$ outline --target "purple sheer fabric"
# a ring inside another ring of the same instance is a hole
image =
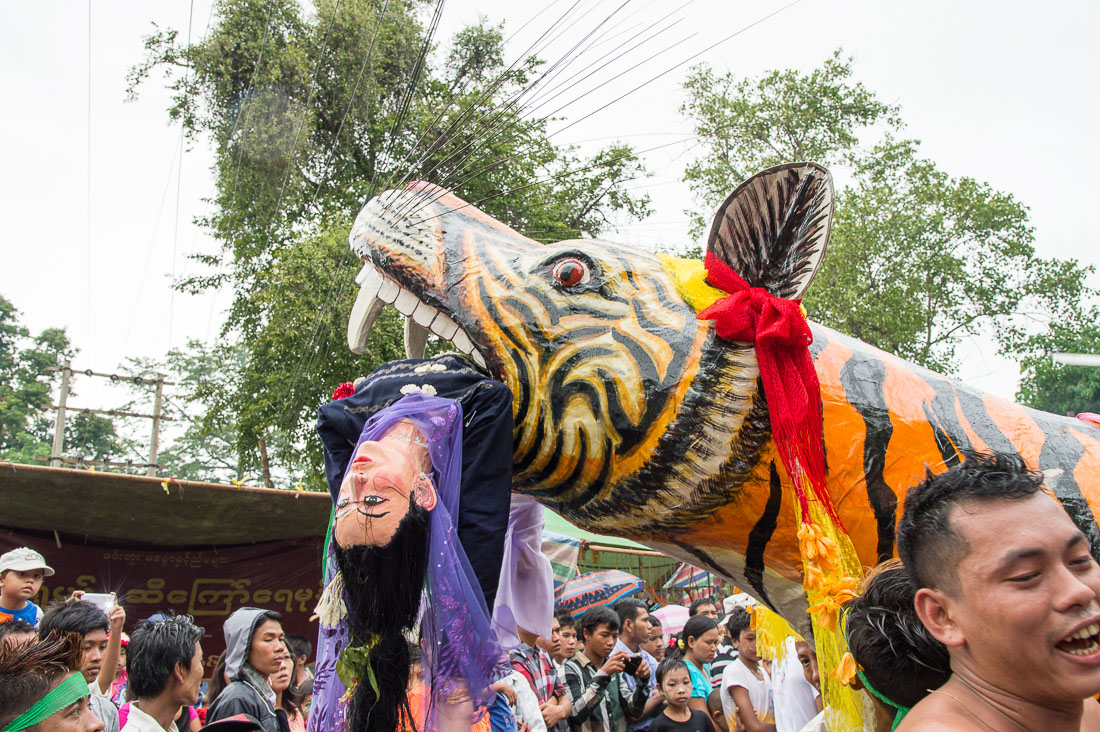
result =
[[[355,450],[364,442],[378,439],[400,420],[411,420],[427,441],[439,502],[429,514],[428,567],[425,589],[426,606],[421,628],[423,683],[431,691],[425,728],[430,732],[437,729],[439,706],[451,699],[472,699],[474,710],[488,706],[493,698],[487,687],[501,675],[501,649],[493,634],[483,594],[455,532],[454,519],[458,512],[462,457],[462,407],[454,401],[414,392],[368,419]],[[335,672],[336,661],[350,638],[346,618],[335,628],[320,627],[315,668],[314,693],[308,728],[309,732],[346,732],[347,691]],[[325,579],[327,584],[338,570],[332,549],[327,542]]]
[[[545,524],[543,507],[532,498],[513,493],[502,569],[492,616],[493,629],[502,647],[510,649],[519,645],[520,641],[516,630],[517,625],[543,638],[550,638],[554,605],[552,565],[541,550],[543,529]]]

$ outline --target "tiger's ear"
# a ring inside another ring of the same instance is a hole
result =
[[[707,246],[708,250],[728,265],[752,287],[763,287],[779,298],[800,299],[818,270],[827,246],[834,204],[834,194],[831,176],[825,168],[814,163],[802,162],[773,167],[755,175],[740,185],[719,208],[713,220]]]

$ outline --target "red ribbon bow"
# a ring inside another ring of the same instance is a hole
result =
[[[354,386],[352,382],[345,382],[338,385],[334,391],[332,397],[333,400],[337,400],[346,398],[352,396],[355,392]]]
[[[810,521],[803,478],[809,483],[815,495],[837,525],[841,525],[826,487],[820,385],[809,349],[814,337],[801,311],[801,301],[779,298],[763,288],[751,287],[728,265],[709,251],[705,260],[708,284],[730,294],[713,303],[698,314],[697,319],[715,321],[715,332],[722,339],[754,343],[777,451],[793,483],[801,505],[803,522]]]

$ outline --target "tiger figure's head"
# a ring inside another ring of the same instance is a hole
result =
[[[529,493],[582,526],[605,533],[666,539],[737,498],[771,436],[753,347],[716,339],[711,322],[697,320],[689,278],[678,261],[625,245],[587,239],[544,245],[526,237],[451,194],[430,184],[416,183],[400,191],[388,191],[371,200],[358,215],[350,237],[353,250],[366,263],[358,279],[360,291],[349,325],[349,346],[361,353],[373,319],[389,303],[406,316],[406,349],[411,357],[421,355],[429,332],[447,340],[511,389],[514,396],[514,488]],[[775,192],[774,179],[744,184],[720,212],[719,227],[758,226],[758,212],[737,214],[735,201]],[[816,166],[787,166],[772,175],[798,182],[826,172]],[[739,270],[770,264],[758,253],[735,252],[724,257],[757,259],[737,262]]]

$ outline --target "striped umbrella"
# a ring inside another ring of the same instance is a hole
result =
[[[713,583],[708,572],[683,562],[678,569],[672,575],[664,585],[662,589],[685,588],[690,588],[706,586],[710,587]]]
[[[637,577],[619,570],[603,570],[585,574],[569,580],[559,587],[555,593],[556,609],[568,611],[573,617],[578,617],[592,607],[611,604],[640,590],[644,582]]]
[[[662,632],[666,641],[673,635],[680,634],[689,617],[689,611],[686,607],[676,604],[668,604],[650,612],[651,617],[656,617],[662,625]]]

